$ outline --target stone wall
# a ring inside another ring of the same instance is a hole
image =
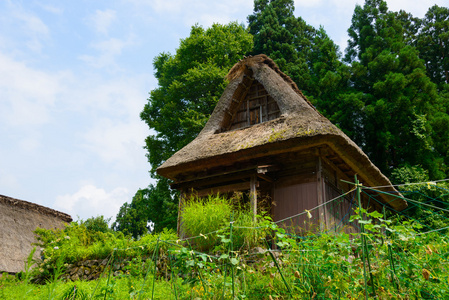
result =
[[[133,262],[133,258],[123,258],[109,262],[108,259],[92,260],[81,261],[74,264],[69,264],[61,278],[62,279],[67,281],[86,280],[95,280],[102,276],[107,276],[112,271],[112,276],[118,276],[124,274],[131,274],[135,275],[136,272],[145,275],[147,271],[152,272],[154,271],[153,266],[149,271],[147,263],[150,263],[151,258],[147,257],[142,257]],[[163,255],[158,258],[156,268],[158,277],[163,277],[168,278],[169,274],[169,262],[167,256]],[[45,282],[45,278],[36,278],[35,282]]]
[[[75,281],[78,280],[94,280],[99,278],[103,273],[105,269],[108,265],[108,258],[103,260],[90,260],[84,261],[69,265],[66,272],[62,277],[62,279]],[[125,264],[123,263],[113,265],[113,270],[116,272],[125,268]]]
[[[32,243],[36,242],[33,231],[38,227],[48,229],[63,228],[64,224],[72,221],[72,218],[68,215],[37,204],[0,195],[0,272],[16,273],[24,270],[25,261],[33,248]],[[36,251],[37,256],[40,251]]]

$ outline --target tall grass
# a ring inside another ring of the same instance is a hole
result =
[[[233,222],[232,242],[234,250],[243,248],[248,249],[254,247],[259,243],[260,237],[266,236],[264,230],[258,230],[254,229],[259,222],[254,223],[252,214],[249,207],[233,204],[232,200],[216,195],[205,198],[191,198],[184,207],[182,213],[182,231],[189,237],[195,237],[191,242],[194,247],[201,251],[209,251],[213,250],[215,246],[219,245],[223,235],[229,235],[230,222]]]
[[[219,243],[219,238],[215,232],[227,226],[232,211],[232,207],[226,199],[215,196],[210,196],[205,199],[192,197],[185,205],[182,212],[182,231],[189,237],[202,236],[202,238],[194,239],[193,244],[201,251],[209,250]]]

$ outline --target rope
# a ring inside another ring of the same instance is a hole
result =
[[[433,185],[433,183],[437,183],[449,181],[449,178],[445,179],[432,181],[419,182],[413,183],[407,183],[392,185],[378,186],[370,187],[374,189],[383,188],[387,188],[403,186],[418,185]]]

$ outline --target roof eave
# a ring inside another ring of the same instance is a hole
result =
[[[261,145],[228,153],[224,153],[202,158],[197,160],[184,162],[179,164],[166,167],[162,166],[157,169],[157,173],[160,175],[176,181],[179,174],[194,173],[209,168],[217,167],[226,162],[232,161],[234,163],[242,162],[254,159],[290,152],[296,152],[310,148],[324,146],[328,146],[339,155],[341,159],[357,173],[365,181],[363,185],[372,187],[381,186],[386,186],[391,187],[391,191],[400,195],[394,188],[388,178],[381,173],[380,171],[357,146],[339,134],[323,134],[325,135],[306,136],[293,138]],[[390,196],[382,194],[383,202],[388,204],[398,211],[407,207],[406,202],[398,198],[392,201]]]

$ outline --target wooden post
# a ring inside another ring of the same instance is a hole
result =
[[[257,208],[257,187],[256,189],[257,181],[257,174],[252,174],[250,180],[250,205],[251,211],[253,214],[253,220],[254,224],[256,222]]]
[[[320,205],[324,203],[325,202],[324,195],[324,182],[322,166],[322,162],[319,150],[318,152],[317,171],[317,195],[318,205]],[[323,232],[326,228],[325,208],[324,206],[320,206],[318,209],[320,226],[320,231]]]
[[[182,216],[182,210],[184,205],[185,193],[184,191],[181,191],[179,198],[178,208],[177,227],[177,233],[178,237],[182,238],[184,237],[182,231],[181,233],[182,227],[182,219],[181,214]]]

